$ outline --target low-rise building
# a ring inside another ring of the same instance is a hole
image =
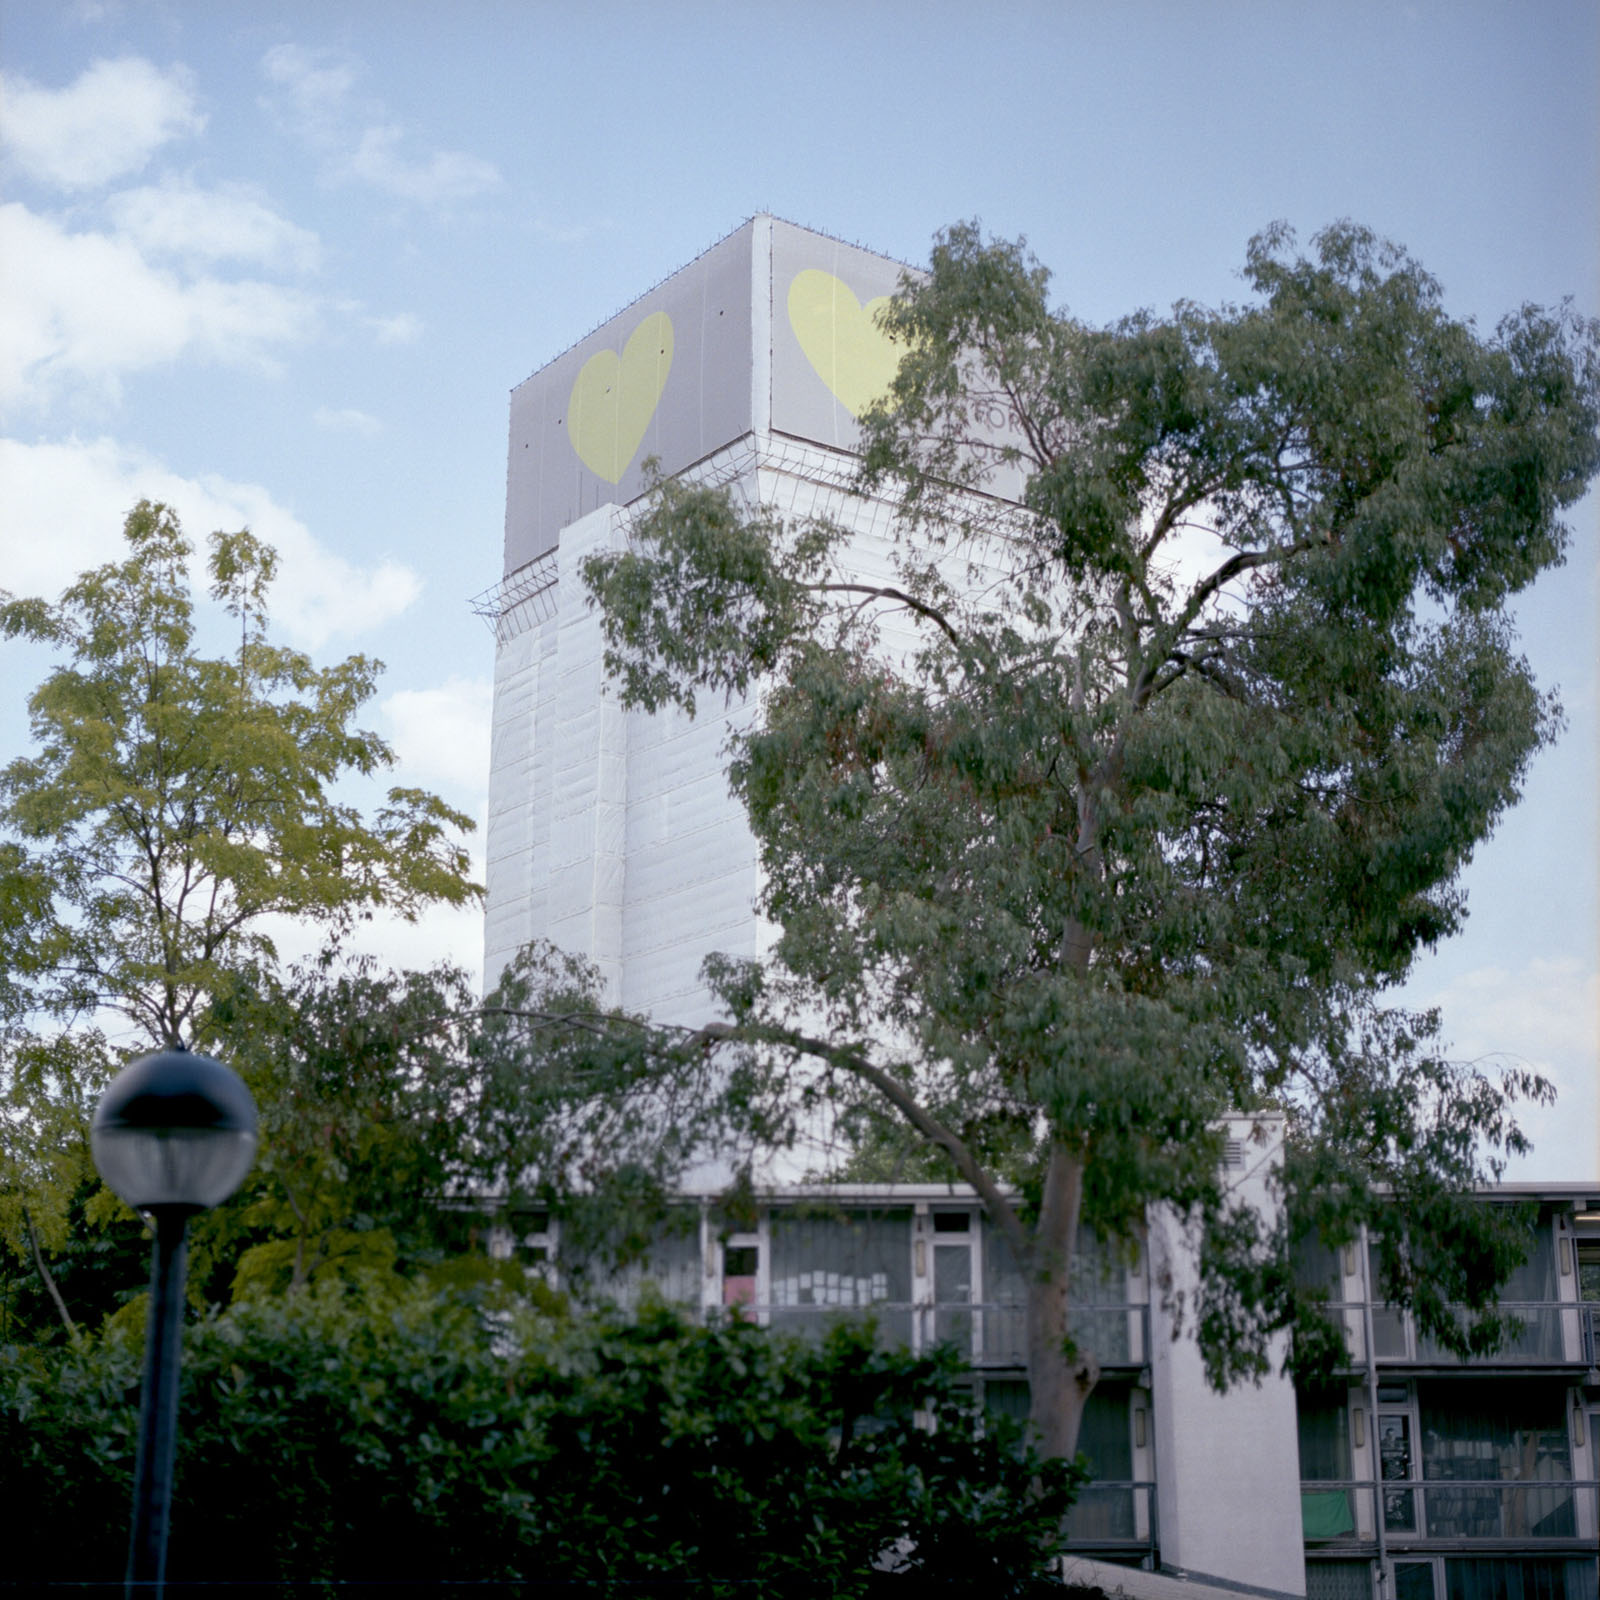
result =
[[[1309,1600],[1592,1600],[1596,1592],[1600,1451],[1600,1192],[1593,1187],[1514,1185],[1484,1193],[1483,1203],[1532,1202],[1538,1215],[1530,1258],[1506,1287],[1503,1307],[1517,1315],[1522,1330],[1495,1354],[1462,1362],[1419,1336],[1410,1316],[1371,1298],[1371,1267],[1364,1247],[1302,1252],[1301,1269],[1345,1326],[1348,1360],[1330,1388],[1297,1392],[1284,1376],[1218,1394],[1206,1386],[1192,1338],[1176,1335],[1159,1283],[1180,1262],[1181,1237],[1155,1221],[1141,1250],[1119,1255],[1083,1234],[1075,1273],[1073,1333],[1099,1357],[1102,1375],[1084,1415],[1079,1445],[1094,1473],[1067,1525],[1074,1554],[1269,1594],[1306,1594]],[[735,1227],[722,1220],[714,1194],[688,1195],[646,1256],[618,1270],[563,1251],[559,1223],[547,1212],[525,1212],[496,1236],[495,1249],[582,1296],[632,1303],[645,1289],[706,1316],[741,1314],[779,1331],[816,1339],[837,1319],[871,1317],[883,1341],[915,1351],[950,1345],[970,1365],[974,1405],[1019,1418],[1028,1412],[1023,1281],[1004,1240],[969,1189],[940,1183],[775,1188]]]

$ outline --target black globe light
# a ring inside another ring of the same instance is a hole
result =
[[[153,1221],[154,1239],[133,1513],[125,1592],[130,1598],[162,1596],[176,1441],[178,1386],[188,1218],[232,1195],[251,1167],[257,1144],[257,1110],[243,1081],[224,1064],[179,1045],[132,1061],[113,1080],[98,1103],[91,1126],[91,1150],[101,1177],[120,1198]]]

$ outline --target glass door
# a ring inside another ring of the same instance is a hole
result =
[[[1415,1488],[1417,1430],[1415,1408],[1408,1384],[1379,1384],[1378,1391],[1379,1408],[1376,1419],[1376,1438],[1379,1470],[1381,1507],[1386,1531],[1400,1533],[1417,1532],[1417,1494]]]
[[[934,1246],[934,1336],[936,1342],[953,1344],[969,1361],[973,1356],[973,1268],[971,1215],[964,1212],[933,1212]]]

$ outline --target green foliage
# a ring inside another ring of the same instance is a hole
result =
[[[1523,308],[1487,338],[1444,312],[1438,285],[1406,254],[1347,223],[1324,231],[1303,256],[1282,228],[1251,242],[1243,306],[1180,306],[1094,329],[1049,305],[1047,275],[1024,250],[959,225],[938,238],[927,278],[906,281],[883,322],[907,353],[888,399],[865,418],[862,488],[896,507],[888,583],[857,579],[849,527],[741,520],[726,492],[664,484],[638,521],[631,550],[591,557],[584,576],[604,612],[608,664],[629,704],[693,708],[695,690],[762,691],[763,715],[732,742],[730,775],[761,848],[763,912],[779,929],[770,960],[708,967],[744,1048],[736,1093],[754,1137],[830,1123],[856,1165],[893,1170],[913,1143],[975,1185],[1058,1320],[1079,1214],[1103,1236],[1137,1235],[1152,1201],[1168,1201],[1203,1227],[1206,1275],[1194,1313],[1218,1383],[1260,1371],[1270,1333],[1306,1310],[1289,1288],[1286,1235],[1265,1236],[1228,1188],[1220,1163],[1219,1115],[1277,1107],[1288,1115],[1287,1230],[1343,1241],[1402,1199],[1383,1287],[1438,1334],[1446,1298],[1483,1308],[1511,1257],[1468,1217],[1463,1195],[1525,1144],[1508,1107],[1549,1087],[1526,1073],[1496,1081],[1448,1062],[1435,1019],[1393,1011],[1386,992],[1464,916],[1460,871],[1518,794],[1528,762],[1560,722],[1518,653],[1504,603],[1563,557],[1562,518],[1600,464],[1600,335],[1570,312]],[[1058,1406],[1054,1334],[1030,1356],[1037,1417]]]
[[[876,1351],[869,1329],[839,1328],[820,1349],[772,1337],[743,1321],[703,1329],[656,1305],[636,1319],[578,1321],[516,1313],[494,1295],[409,1293],[384,1313],[330,1287],[292,1300],[252,1303],[189,1330],[169,1574],[174,1581],[549,1581],[642,1593],[850,1595],[924,1591],[932,1581],[1019,1595],[1044,1571],[1081,1471],[1032,1457],[1005,1423],[980,1424],[951,1364]],[[8,1576],[111,1580],[120,1571],[135,1434],[136,1347],[108,1340],[58,1352],[0,1350],[0,1483],[11,1515],[31,1532]]]
[[[216,1001],[209,1016],[217,1048],[244,1078],[261,1112],[261,1148],[245,1186],[229,1205],[195,1220],[192,1270],[210,1283],[216,1298],[277,1293],[330,1279],[374,1281],[435,1263],[465,1245],[461,1217],[441,1205],[447,1194],[489,1188],[470,1161],[468,1127],[477,1074],[462,1037],[473,1029],[478,1002],[464,973],[450,967],[402,974],[381,972],[368,960],[341,962],[329,954],[280,978],[264,973],[241,981]]]
[[[390,749],[355,720],[374,689],[382,665],[359,655],[325,668],[269,639],[265,604],[277,557],[247,531],[211,536],[211,594],[237,625],[237,648],[215,657],[199,650],[188,568],[191,547],[169,507],[140,501],[126,519],[127,558],[83,574],[56,602],[0,596],[0,634],[55,646],[63,658],[28,699],[35,749],[0,770],[0,1239],[21,1260],[63,1249],[72,1200],[92,1177],[86,1135],[89,1111],[124,1052],[88,1023],[118,1014],[148,1046],[215,1036],[213,1009],[245,982],[271,987],[276,960],[268,919],[287,916],[336,936],[381,906],[410,918],[431,902],[463,903],[477,894],[455,833],[473,824],[428,793],[395,788],[370,819],[333,793],[346,778],[375,776],[394,761]]]
[[[103,1006],[120,1010],[157,1044],[173,1041],[202,1021],[204,1005],[239,972],[273,960],[275,951],[262,919],[285,914],[335,929],[380,905],[410,917],[433,900],[461,903],[472,896],[465,852],[447,834],[473,824],[429,795],[396,788],[370,824],[330,791],[347,774],[373,776],[394,759],[382,740],[352,723],[375,686],[381,664],[359,656],[320,670],[303,654],[268,642],[264,603],[276,563],[271,549],[245,533],[212,536],[212,594],[240,624],[238,651],[217,659],[197,653],[187,566],[191,548],[169,508],[142,501],[126,520],[127,560],[83,574],[56,603],[8,599],[0,611],[3,632],[58,646],[68,658],[31,694],[29,708],[38,754],[13,760],[0,779],[0,819],[15,840],[9,871],[55,945],[36,930],[18,966],[35,980],[30,1006],[67,1017]]]

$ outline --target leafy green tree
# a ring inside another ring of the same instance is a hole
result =
[[[758,1139],[790,1137],[823,1113],[879,1152],[921,1148],[934,1168],[972,1183],[1026,1273],[1032,1416],[1047,1455],[1070,1455],[1097,1364],[1070,1339],[1070,1267],[1080,1219],[1109,1239],[1137,1238],[1151,1205],[1164,1202],[1202,1228],[1202,1286],[1193,1312],[1217,1384],[1264,1371],[1268,1335],[1300,1317],[1303,1355],[1319,1344],[1288,1276],[1288,1245],[1231,1195],[1220,1164],[1220,1114],[1284,1109],[1288,1230],[1341,1243],[1366,1222],[1380,1229],[1385,1290],[1457,1349],[1498,1337],[1489,1299],[1518,1249],[1512,1233],[1467,1193],[1523,1143],[1509,1104],[1549,1088],[1526,1073],[1495,1082],[1445,1059],[1434,1016],[1406,1016],[1387,1001],[1418,955],[1461,925],[1461,869],[1516,796],[1529,760],[1560,722],[1517,650],[1507,604],[1566,549],[1562,518],[1600,462],[1598,331],[1566,311],[1524,307],[1488,337],[1444,312],[1439,286],[1409,257],[1356,226],[1338,225],[1302,256],[1281,228],[1251,242],[1246,303],[1087,326],[1049,304],[1047,275],[1023,250],[959,225],[938,239],[927,277],[907,280],[883,322],[907,352],[888,399],[866,418],[862,487],[897,506],[889,584],[855,577],[849,524],[742,512],[725,492],[666,482],[637,522],[632,549],[592,557],[585,576],[604,613],[609,665],[628,706],[694,708],[696,693],[763,694],[760,720],[732,741],[730,775],[761,849],[761,910],[779,930],[769,960],[707,968],[732,1021],[699,1036],[742,1051],[726,1104]],[[913,646],[884,650],[879,623],[892,610],[917,630]],[[675,1048],[633,1074],[666,1082],[694,1053]],[[996,493],[999,473],[1021,478],[1020,505]]]
[[[382,1280],[396,1293],[406,1275],[467,1249],[490,1220],[482,1210],[455,1209],[451,1197],[491,1197],[504,1182],[491,1166],[474,1158],[480,1075],[470,1041],[478,1024],[479,1000],[465,973],[450,967],[395,975],[362,958],[344,963],[329,954],[279,975],[250,974],[214,1003],[210,1015],[218,1047],[247,1083],[261,1112],[260,1157],[234,1202],[194,1223],[195,1270],[209,1278],[212,1299],[292,1292],[323,1281]]]
[[[93,1021],[119,1016],[142,1043],[206,1040],[210,1007],[246,973],[271,971],[276,959],[269,919],[290,917],[335,937],[382,906],[410,919],[431,902],[463,903],[478,893],[456,834],[473,823],[422,790],[395,788],[370,819],[335,793],[342,779],[377,775],[394,760],[384,741],[355,722],[382,668],[361,655],[324,668],[268,637],[267,596],[277,566],[274,551],[245,530],[210,537],[211,595],[234,621],[238,645],[217,657],[200,651],[189,574],[191,548],[170,508],[141,501],[125,521],[126,558],[85,573],[57,600],[0,598],[0,633],[56,647],[64,657],[28,699],[35,750],[0,771],[0,1023],[0,1232],[19,1256],[60,1245],[72,1194],[89,1178],[86,1117],[113,1057]]]

